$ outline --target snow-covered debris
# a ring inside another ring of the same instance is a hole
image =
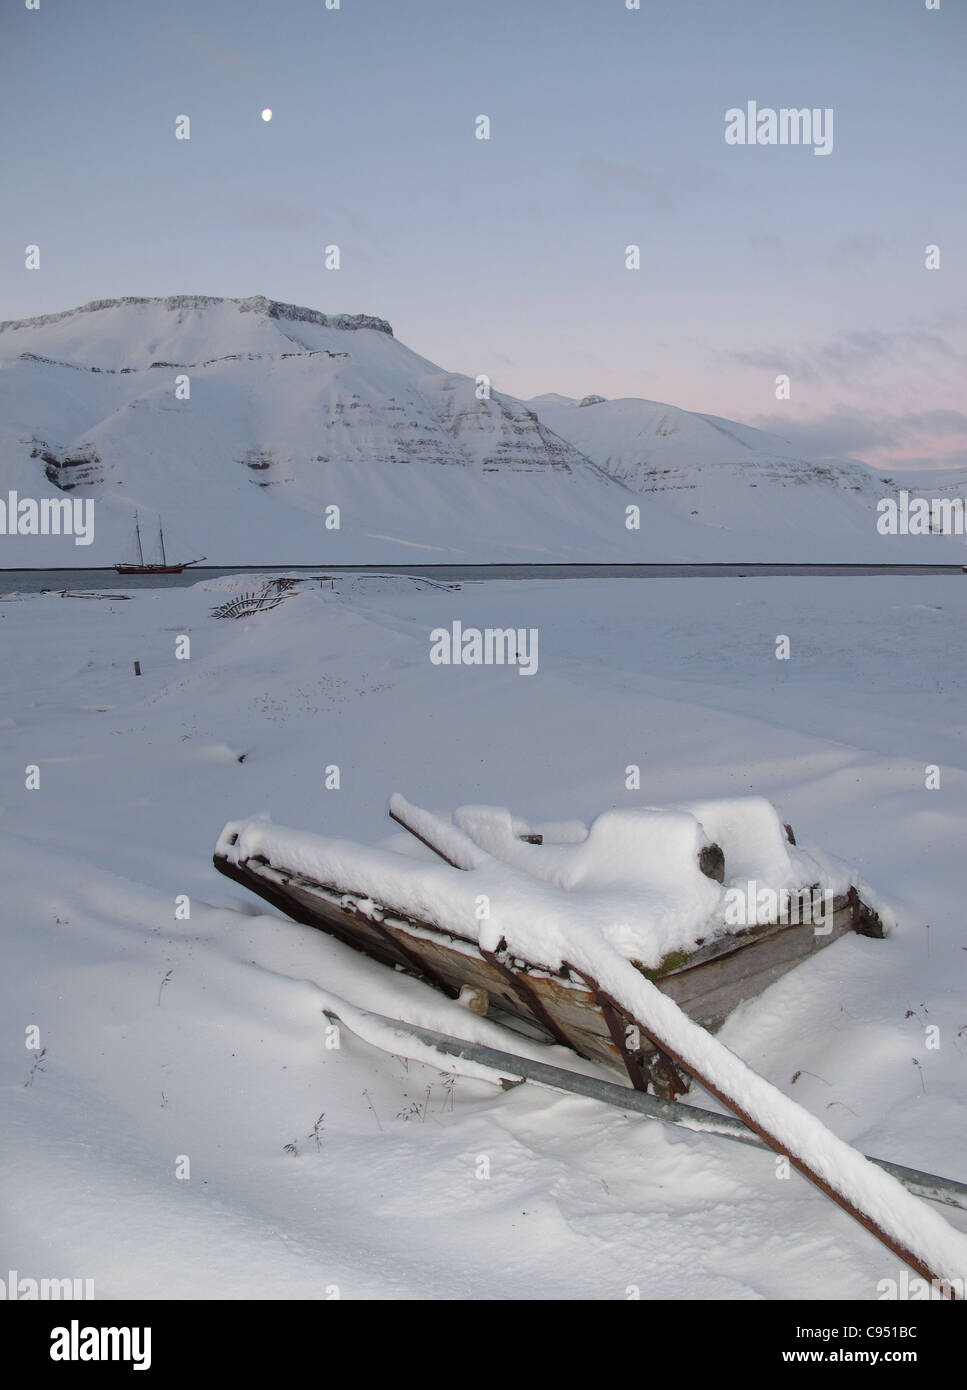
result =
[[[646,979],[632,962],[656,965],[664,953],[694,944],[699,923],[707,931],[723,890],[698,869],[698,852],[709,842],[698,818],[689,812],[652,809],[608,812],[597,818],[579,846],[557,847],[546,871],[531,873],[546,851],[516,839],[511,812],[495,807],[465,807],[454,827],[396,795],[390,803],[400,820],[453,861],[449,864],[392,863],[403,857],[242,821],[225,827],[217,851],[236,862],[260,856],[276,867],[298,871],[326,885],[370,893],[375,902],[477,940],[483,950],[495,951],[501,942],[529,964],[576,971],[602,997],[609,997],[654,1041],[778,1148],[875,1225],[883,1239],[928,1276],[961,1283],[967,1276],[967,1237],[738,1058]],[[798,850],[781,845],[778,814],[761,798],[702,803],[702,812],[741,856],[742,871],[789,872]],[[490,911],[480,920],[476,909],[483,897]]]
[[[491,950],[503,939],[513,952],[536,964],[557,970],[568,957],[568,933],[598,938],[623,957],[654,970],[669,953],[687,951],[750,924],[728,919],[725,908],[729,886],[753,880],[758,891],[812,888],[844,893],[850,882],[843,869],[824,869],[810,853],[787,843],[779,815],[764,799],[752,797],[704,803],[697,810],[637,808],[602,812],[579,842],[538,845],[521,840],[516,820],[505,807],[460,807],[452,824],[393,794],[389,811],[450,861],[436,863],[343,840],[270,826],[264,820],[231,822],[219,836],[218,851],[234,863],[259,855],[274,867],[300,873],[321,884],[366,895],[386,908],[455,931]],[[726,884],[708,877],[700,866],[700,853],[712,843],[706,824],[711,824],[726,843]],[[482,920],[477,909],[480,895],[486,895],[490,914]]]

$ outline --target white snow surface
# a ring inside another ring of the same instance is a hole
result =
[[[963,577],[496,582],[442,588],[384,576],[301,586],[274,609],[240,621],[213,619],[211,607],[259,582],[247,575],[192,587],[137,591],[129,601],[0,595],[0,952],[0,1267],[33,1277],[93,1277],[98,1298],[323,1298],[337,1285],[344,1298],[625,1299],[633,1286],[646,1298],[875,1300],[902,1264],[799,1175],[778,1182],[773,1155],[653,1123],[527,1083],[508,1092],[427,1055],[420,1061],[326,1028],[333,1000],[592,1073],[593,1065],[504,1029],[280,913],[215,872],[210,855],[221,826],[248,810],[389,857],[457,876],[384,814],[394,786],[425,807],[509,806],[528,827],[590,821],[601,809],[685,808],[728,852],[729,825],[707,807],[760,796],[792,824],[798,840],[854,865],[864,897],[897,920],[889,939],[842,938],[734,1012],[716,1038],[769,1084],[769,1114],[784,1096],[857,1150],[965,1181],[967,962],[961,865],[967,825],[965,590]],[[432,666],[429,633],[452,621],[540,628],[542,661],[533,681],[504,668]],[[947,1234],[881,1189],[895,1219],[942,1257],[961,1258]],[[612,951],[614,993],[648,983]],[[967,1212],[926,1207],[963,1235]],[[775,633],[791,634],[791,661],[775,661]],[[537,893],[578,894],[522,873]],[[778,851],[767,824],[755,860]],[[628,764],[641,767],[641,791],[625,788]],[[190,660],[175,657],[178,635],[191,636]],[[325,787],[329,765],[341,767],[340,790]],[[700,1089],[689,1099],[718,1111]]]

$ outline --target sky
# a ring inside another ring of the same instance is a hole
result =
[[[967,123],[967,14],[957,0],[790,0],[639,0],[480,0],[284,0],[0,0],[0,112],[4,146],[0,242],[0,319],[19,319],[120,295],[262,295],[330,312],[369,313],[388,319],[399,339],[446,370],[490,375],[495,389],[526,399],[538,394],[639,396],[776,430],[815,455],[858,457],[882,468],[967,466],[967,235],[964,139]],[[832,146],[726,143],[727,111],[763,107],[832,110]],[[326,246],[339,246],[340,268],[326,269]],[[627,269],[626,247],[640,247],[640,269]],[[39,269],[25,268],[28,245],[40,247]],[[177,117],[189,116],[190,139],[176,139]],[[778,375],[789,375],[789,399],[776,399]],[[926,268],[927,246],[939,247],[939,269]],[[477,117],[489,117],[490,139],[477,139]]]

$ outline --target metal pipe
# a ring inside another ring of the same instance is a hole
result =
[[[709,1134],[770,1151],[770,1146],[738,1119],[730,1115],[717,1115],[697,1107],[678,1102],[670,1102],[624,1086],[444,1034],[418,1025],[367,1012],[368,1017],[393,1029],[409,1033],[448,1055],[469,1060],[555,1089],[585,1097],[698,1133]],[[936,1202],[967,1210],[967,1184],[866,1154],[869,1161],[891,1174],[915,1195]],[[326,1014],[343,1022],[331,1009]]]

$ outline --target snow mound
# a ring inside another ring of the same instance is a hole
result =
[[[694,803],[682,808],[683,813],[692,815],[702,824],[711,841],[719,845],[725,856],[726,883],[737,885],[742,881],[754,880],[775,889],[793,888],[817,881],[823,875],[815,860],[791,844],[777,810],[765,798],[752,796]]]

